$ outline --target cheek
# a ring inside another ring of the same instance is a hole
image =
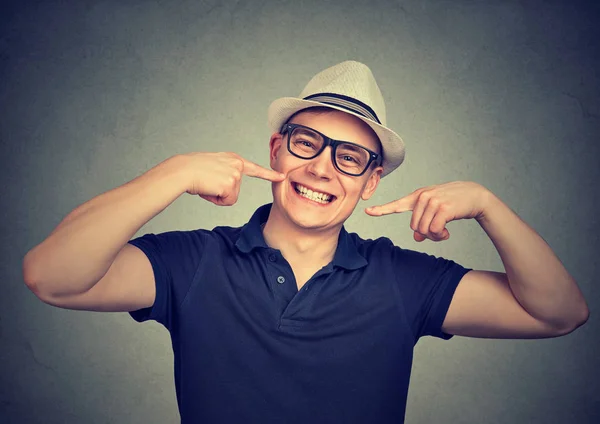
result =
[[[287,173],[292,168],[291,165],[289,158],[282,152],[280,152],[277,156],[273,158],[271,164],[273,169],[274,169],[280,172]]]
[[[363,194],[363,193],[367,187],[368,180],[364,181],[362,181],[358,182],[358,181],[354,184],[353,184],[351,189],[348,190],[352,190],[352,195],[350,196],[357,198],[357,200],[361,200],[360,199]]]
[[[285,173],[298,169],[307,164],[305,160],[300,159],[293,156],[287,152],[280,152],[275,162],[279,168],[278,170]]]
[[[347,181],[344,177],[344,179],[341,183],[342,190],[346,198],[352,199],[360,197],[360,195],[362,191],[362,185],[360,184],[356,184],[356,182],[352,181]]]

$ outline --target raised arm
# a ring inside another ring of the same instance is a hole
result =
[[[446,224],[452,220],[475,218],[490,238],[497,250],[507,272],[472,270],[463,276],[456,290],[442,326],[443,331],[450,334],[472,337],[491,338],[538,338],[555,337],[567,334],[584,324],[589,319],[589,310],[585,299],[577,284],[545,241],[513,211],[488,189],[474,182],[457,181],[421,188],[398,200],[365,210],[372,216],[412,211],[411,226],[416,241],[443,241],[450,237]]]
[[[273,181],[280,180],[279,174],[247,161],[232,153],[191,153],[170,157],[130,182],[97,196],[72,210],[46,239],[27,253],[23,261],[23,274],[25,283],[42,301],[58,307],[99,311],[130,311],[150,306],[154,303],[155,295],[154,274],[149,260],[141,250],[127,243],[140,228],[184,193],[194,194],[219,205],[231,205],[237,201],[242,173]]]

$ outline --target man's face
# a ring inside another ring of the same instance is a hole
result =
[[[375,168],[371,167],[361,176],[349,176],[337,170],[332,162],[331,146],[327,146],[317,157],[307,160],[293,156],[287,149],[287,135],[272,134],[270,142],[270,162],[273,169],[286,174],[287,178],[282,182],[273,184],[273,206],[283,217],[299,227],[307,229],[324,229],[339,226],[350,216],[360,199],[366,200],[371,197],[379,181],[383,168],[379,166]],[[378,142],[375,134],[366,123],[355,117],[343,112],[333,110],[329,112],[323,113],[300,112],[289,122],[306,126],[318,131],[333,139],[352,142],[363,146],[372,151],[378,152]],[[323,203],[308,199],[300,193],[308,189],[331,196],[330,202]]]

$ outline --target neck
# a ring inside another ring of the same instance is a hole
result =
[[[306,229],[296,226],[284,219],[278,214],[273,205],[267,221],[263,226],[263,235],[267,244],[272,248],[280,250],[285,259],[292,263],[301,263],[319,265],[324,266],[333,260],[337,246],[341,226],[328,229]]]

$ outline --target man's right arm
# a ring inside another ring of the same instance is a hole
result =
[[[139,248],[127,243],[140,228],[184,193],[196,195],[219,206],[231,206],[238,200],[242,174],[275,182],[282,182],[285,176],[273,170],[269,170],[247,160],[234,153],[213,153],[193,152],[171,157],[130,182],[102,194],[79,206],[68,215],[45,240],[27,253],[23,262],[23,274],[26,285],[44,302],[61,308],[100,311],[132,311],[152,306],[155,300],[156,290],[153,268],[147,256]]]
[[[46,239],[27,253],[23,262],[23,274],[26,285],[44,302],[61,308],[101,311],[130,311],[152,306],[155,298],[155,284],[153,270],[149,260],[140,249],[127,243],[142,226],[172,203],[187,190],[189,177],[185,175],[186,158],[181,154],[167,159],[126,184],[101,194],[81,205],[68,214]]]

